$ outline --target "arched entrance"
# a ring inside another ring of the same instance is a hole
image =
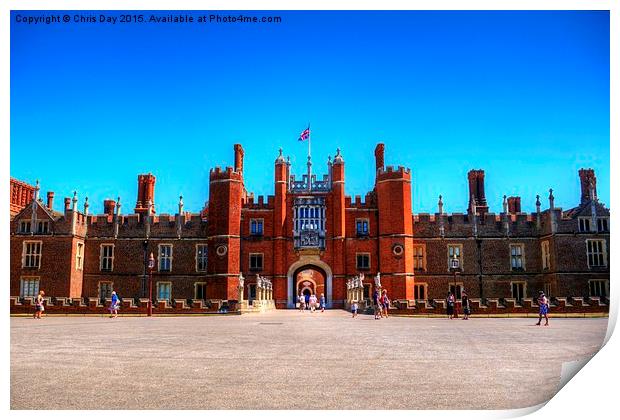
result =
[[[295,304],[300,293],[307,294],[315,294],[319,299],[322,292],[325,296],[327,309],[332,306],[332,273],[330,267],[326,264],[317,256],[303,256],[289,267],[288,274],[288,287],[287,308],[295,308]]]
[[[308,296],[313,294],[320,298],[321,294],[325,294],[325,280],[326,276],[324,270],[312,265],[307,265],[299,268],[295,271],[294,276],[295,290],[296,296],[303,294]]]

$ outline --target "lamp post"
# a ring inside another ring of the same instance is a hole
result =
[[[455,296],[455,300],[456,298],[456,292],[457,286],[456,279],[456,275],[460,270],[460,261],[458,258],[454,258],[452,259],[451,260],[450,269],[453,273],[454,284]]]
[[[148,261],[149,275],[149,297],[147,309],[147,316],[152,316],[152,272],[155,264],[155,260],[152,251],[151,253]]]

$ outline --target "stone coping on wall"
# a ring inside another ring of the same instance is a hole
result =
[[[239,306],[237,301],[217,300],[197,300],[175,299],[170,301],[161,299],[153,305],[153,315],[179,315],[237,313],[250,312],[243,305]],[[470,299],[471,317],[486,316],[538,316],[539,307],[533,298],[525,298],[520,301],[510,298],[490,298],[483,301],[479,299]],[[45,314],[73,314],[94,315],[109,314],[110,298],[103,302],[96,298],[60,298],[45,297]],[[609,304],[596,297],[560,297],[552,298],[549,311],[550,316],[597,314],[605,317],[609,312]],[[433,300],[395,300],[391,302],[390,313],[399,315],[446,316],[446,301],[442,299]],[[145,315],[147,311],[148,299],[123,299],[118,314],[129,315]],[[35,309],[33,297],[22,298],[14,296],[10,298],[10,314],[33,314]],[[270,305],[263,309],[272,309],[274,305]],[[459,314],[463,313],[459,304]]]
[[[504,315],[533,315],[538,316],[539,307],[534,298],[527,298],[519,300],[512,298],[491,298],[483,300],[470,298],[471,316]],[[561,314],[609,314],[609,305],[597,297],[558,297],[551,299],[549,310],[550,316],[557,316]],[[411,315],[446,315],[446,301],[442,299],[432,300],[398,300],[392,301],[390,312],[394,314]],[[459,314],[462,315],[462,309],[459,301],[458,304]]]
[[[152,305],[153,315],[176,315],[238,313],[236,301],[218,300],[197,300],[176,299],[172,300],[158,300]],[[91,315],[110,314],[109,308],[111,304],[111,299],[107,299],[103,302],[97,298],[86,298],[44,297],[45,314],[76,314]],[[148,298],[122,299],[118,314],[133,315],[146,315],[148,306]],[[35,310],[34,297],[22,297],[10,296],[10,314],[32,314]]]

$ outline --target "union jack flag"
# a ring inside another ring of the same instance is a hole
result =
[[[300,135],[298,139],[298,141],[304,141],[309,139],[310,135],[310,127],[308,126]]]

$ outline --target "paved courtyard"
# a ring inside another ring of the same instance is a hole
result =
[[[395,317],[377,321],[365,314],[353,320],[345,311],[336,310],[314,314],[285,311],[237,316],[162,317],[155,318],[48,317],[38,322],[30,318],[11,318],[11,409],[415,409],[465,409],[520,408],[538,404],[552,398],[559,382],[562,363],[589,357],[599,349],[606,331],[607,319],[551,319],[551,327],[534,327],[535,319],[481,319],[459,320]]]

